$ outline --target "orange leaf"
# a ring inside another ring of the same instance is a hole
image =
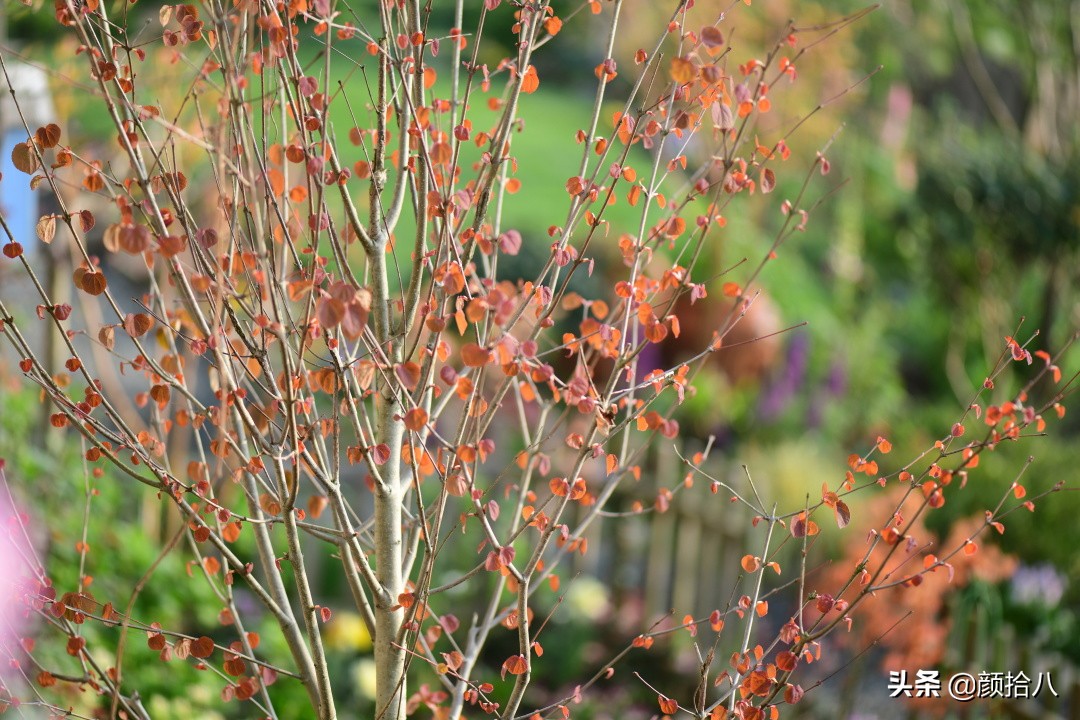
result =
[[[789,672],[795,669],[798,662],[798,657],[792,652],[788,650],[784,650],[777,654],[776,659],[776,664],[779,669],[785,672]]]
[[[228,542],[234,542],[239,538],[242,527],[241,522],[235,521],[225,525],[222,530],[222,537]]]
[[[530,65],[522,76],[521,85],[522,92],[529,94],[535,92],[539,85],[539,80],[535,66]]]
[[[663,225],[663,232],[666,237],[673,238],[679,237],[686,230],[686,221],[680,217],[673,217]]]
[[[678,712],[678,702],[661,694],[658,697],[658,701],[660,709],[666,715],[673,715]]]
[[[469,367],[480,367],[488,363],[491,359],[491,352],[474,343],[468,343],[462,347],[461,353],[464,364]]]
[[[570,491],[570,486],[565,478],[555,477],[549,483],[549,488],[554,496],[565,497]]]
[[[423,408],[414,408],[405,413],[404,419],[404,425],[410,430],[415,431],[419,431],[427,424],[428,414]]]
[[[285,183],[284,177],[280,170],[271,167],[267,172],[267,179],[271,189],[272,194],[275,196],[280,196],[284,193]]]
[[[646,327],[645,334],[648,340],[653,343],[661,343],[668,334],[668,328],[660,322],[654,322]]]
[[[504,678],[507,673],[514,675],[519,675],[524,674],[527,670],[527,664],[523,655],[519,655],[508,657],[502,666],[502,675]]]
[[[95,296],[101,295],[105,290],[107,286],[107,282],[104,274],[98,271],[86,271],[81,277],[81,283],[75,283],[85,292],[90,295]]]
[[[696,76],[696,69],[692,61],[683,57],[673,58],[671,65],[670,71],[671,79],[680,84],[690,83]]]

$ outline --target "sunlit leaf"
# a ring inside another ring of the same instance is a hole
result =
[[[661,710],[665,715],[673,715],[678,712],[678,703],[673,699],[661,694],[658,697],[658,703]]]
[[[691,82],[696,77],[697,73],[696,67],[690,59],[683,57],[677,57],[672,60],[670,70],[671,79],[680,84],[685,84]]]
[[[530,65],[522,76],[521,85],[522,93],[530,94],[536,91],[539,85],[539,80],[535,66]]]
[[[17,170],[29,175],[33,174],[39,167],[37,156],[31,141],[28,140],[21,143],[16,143],[13,148],[11,154],[11,159],[14,166]]]
[[[40,240],[46,244],[51,244],[55,238],[56,228],[56,215],[45,215],[39,219],[35,227],[35,233]]]

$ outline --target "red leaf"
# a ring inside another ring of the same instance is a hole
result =
[[[704,26],[701,31],[701,39],[706,48],[712,49],[720,47],[724,45],[724,37],[722,32],[718,27],[712,26]]]
[[[678,702],[662,694],[658,696],[658,703],[661,710],[665,715],[673,715],[678,712]]]
[[[345,305],[345,311],[340,324],[341,330],[348,340],[355,341],[360,337],[367,322],[370,310],[372,295],[370,290],[362,289],[355,293],[353,298]]]
[[[390,448],[388,444],[384,443],[381,443],[371,448],[370,453],[371,460],[377,465],[384,465],[390,458]]]
[[[500,562],[504,565],[509,565],[513,560],[515,556],[515,549],[511,546],[504,546],[499,549],[498,554]]]
[[[804,510],[796,516],[791,522],[790,531],[793,537],[798,538],[815,535],[820,531],[816,523],[808,519]]]
[[[522,237],[519,231],[515,230],[509,230],[498,237],[498,243],[501,251],[509,255],[517,255],[520,250],[522,243]]]
[[[517,675],[523,674],[528,671],[528,666],[524,656],[519,654],[508,658],[503,662],[501,675],[504,679],[506,674]]]
[[[332,297],[324,297],[319,298],[316,304],[316,316],[321,326],[326,329],[330,329],[338,325],[343,319],[345,312],[345,307],[342,302]]]
[[[421,368],[417,363],[411,361],[401,364],[395,365],[395,371],[398,378],[409,390],[415,389],[419,382],[421,373]]]
[[[82,274],[79,281],[76,284],[85,292],[90,295],[95,296],[101,295],[105,290],[107,286],[107,282],[103,273],[86,271]]]
[[[841,500],[837,500],[834,509],[838,527],[843,528],[847,526],[850,520],[850,508]]]
[[[763,193],[770,193],[775,189],[776,181],[774,172],[769,168],[765,168],[762,172],[760,180],[760,186]]]
[[[61,128],[53,122],[44,127],[40,127],[36,130],[35,135],[39,143],[43,148],[48,149],[52,148],[59,144],[61,133]]]
[[[317,91],[318,85],[316,78],[309,76],[303,76],[298,82],[298,88],[301,94],[306,97],[309,97]]]
[[[123,324],[124,329],[131,337],[135,338],[143,336],[153,327],[154,321],[152,317],[143,313],[133,314],[128,313],[125,317]]]
[[[191,643],[191,655],[196,658],[203,659],[210,657],[213,653],[214,649],[214,642],[209,636],[202,636]]]

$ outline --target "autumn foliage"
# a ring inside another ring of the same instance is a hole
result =
[[[737,325],[758,300],[763,272],[812,217],[811,189],[831,170],[825,151],[798,147],[800,128],[812,108],[784,107],[784,93],[816,44],[860,19],[860,14],[809,28],[782,26],[759,57],[730,44],[729,20],[711,3],[673,2],[651,45],[620,61],[611,50],[630,3],[505,2],[447,3],[454,25],[439,27],[420,0],[236,2],[163,6],[144,23],[126,3],[55,1],[55,20],[78,41],[88,112],[108,114],[116,133],[95,146],[73,147],[59,124],[30,127],[11,157],[23,182],[53,196],[57,209],[37,222],[37,240],[75,258],[61,279],[74,295],[61,301],[30,257],[31,237],[4,237],[2,272],[25,275],[37,296],[28,310],[0,290],[0,328],[20,374],[51,404],[50,430],[81,446],[93,483],[117,483],[169,505],[192,549],[164,538],[160,552],[194,552],[197,582],[209,583],[222,602],[220,625],[193,637],[132,611],[136,599],[96,597],[87,578],[76,588],[53,587],[47,567],[31,562],[21,601],[63,639],[77,669],[35,668],[34,651],[23,647],[15,661],[57,709],[64,684],[92,692],[97,714],[146,717],[123,660],[124,642],[144,642],[165,661],[213,668],[224,704],[251,703],[244,716],[274,716],[275,685],[302,686],[313,718],[355,717],[330,675],[324,637],[332,612],[310,576],[311,558],[332,559],[375,645],[375,717],[396,720],[427,707],[438,717],[569,717],[595,684],[616,682],[650,689],[649,677],[621,675],[618,660],[676,632],[690,632],[702,650],[697,692],[653,687],[661,713],[750,720],[778,716],[804,696],[799,673],[819,658],[826,635],[848,627],[871,596],[949,574],[1004,514],[1054,488],[1020,486],[953,548],[922,552],[920,519],[960,489],[983,454],[1063,413],[1063,389],[1034,404],[1027,388],[991,405],[995,380],[1014,362],[1064,389],[1055,360],[1026,341],[1006,339],[1001,359],[955,425],[921,456],[894,461],[887,438],[871,441],[807,499],[778,502],[751,480],[737,487],[710,474],[708,445],[687,453],[685,471],[654,496],[638,491],[649,445],[679,438],[678,410],[702,368],[726,351]],[[533,611],[539,593],[561,597],[569,557],[588,552],[587,530],[610,517],[616,493],[637,494],[630,514],[663,513],[676,492],[699,492],[702,502],[737,502],[753,519],[759,544],[745,549],[743,582],[708,615],[642,628],[616,657],[564,699],[527,693],[544,662],[548,619]],[[575,158],[544,233],[507,225],[504,210],[536,190],[516,151],[519,121],[520,103],[549,87],[540,57],[576,24],[586,24],[599,62],[578,69],[590,86],[591,120],[571,137],[550,137],[550,151]],[[902,496],[862,510],[874,517],[867,545],[829,577],[805,576],[805,554],[824,527],[854,524],[850,495],[877,492],[880,484]],[[727,220],[754,205],[778,220],[754,258],[721,271],[699,263],[704,250],[723,236]],[[651,363],[651,349],[680,336],[696,303],[709,298],[710,315],[694,318],[696,344],[669,367]],[[281,636],[273,644],[245,629],[240,586]],[[89,648],[79,641],[85,622],[117,628],[115,647]],[[575,281],[596,272],[613,279],[596,298],[578,293]],[[485,650],[498,630],[513,633],[513,652],[495,659]],[[59,366],[37,348],[35,335],[59,338]],[[151,71],[168,79],[171,95],[142,81]],[[462,587],[482,611],[460,615]],[[507,20],[507,37],[488,37],[493,22]],[[794,566],[781,561],[792,548],[803,553]],[[137,298],[125,287],[137,267]],[[729,17],[755,10],[736,3]]]

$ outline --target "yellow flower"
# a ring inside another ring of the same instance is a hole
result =
[[[370,658],[365,658],[359,660],[352,665],[351,671],[354,683],[360,696],[370,699],[375,699],[377,690],[376,685],[376,668],[374,660]]]
[[[334,613],[324,635],[324,641],[328,647],[335,650],[364,652],[372,649],[372,639],[365,623],[358,613],[346,611],[340,611]]]

